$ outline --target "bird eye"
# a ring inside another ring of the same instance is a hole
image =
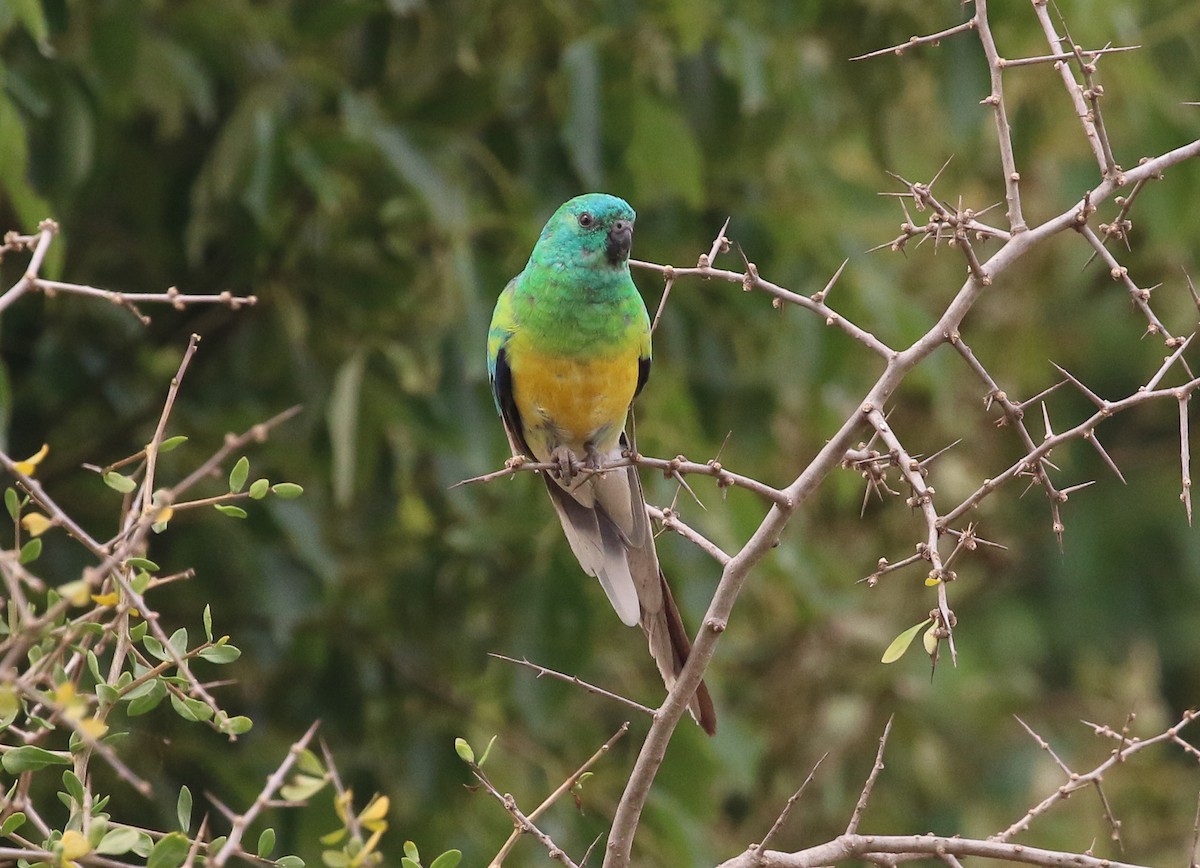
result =
[[[594,219],[590,213],[584,212],[578,216],[578,223],[583,228],[589,228],[594,224]]]

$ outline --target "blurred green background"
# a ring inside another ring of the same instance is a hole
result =
[[[831,303],[896,347],[923,333],[961,284],[964,267],[953,249],[864,252],[896,235],[901,218],[886,171],[927,180],[951,157],[936,190],[977,209],[1003,200],[982,52],[974,37],[856,64],[849,57],[962,21],[959,2],[499,2],[495,0],[176,0],[0,0],[0,226],[29,232],[47,215],[63,226],[49,272],[112,290],[256,293],[251,311],[154,309],[147,329],[118,307],[68,297],[23,299],[0,322],[4,448],[20,458],[50,442],[42,480],[96,534],[113,531],[117,497],[79,464],[111,462],[147,442],[189,333],[204,335],[169,428],[192,441],[164,459],[165,480],[201,461],[222,438],[297,402],[306,410],[251,456],[255,473],[302,483],[303,500],[262,503],[245,522],[199,514],[175,521],[150,554],[167,569],[197,568],[196,579],[159,595],[165,617],[195,627],[204,602],[244,651],[225,699],[257,724],[235,747],[162,709],[138,724],[134,766],[163,785],[161,805],[122,793],[117,817],[168,824],[181,782],[241,807],[314,718],[362,802],[374,790],[392,797],[389,865],[410,837],[428,853],[456,845],[475,866],[495,853],[512,824],[487,795],[471,791],[451,741],[500,735],[488,769],[529,810],[625,720],[623,709],[485,656],[524,656],[654,704],[662,690],[638,632],[623,628],[575,563],[534,477],[451,490],[453,482],[499,467],[507,448],[487,390],[482,344],[495,295],[523,264],[542,222],[564,198],[594,188],[625,196],[638,211],[637,258],[689,266],[731,215],[730,235],[770,280],[811,294],[849,257]],[[1200,547],[1179,503],[1177,408],[1163,405],[1116,418],[1099,433],[1129,482],[1121,486],[1085,443],[1055,454],[1061,485],[1099,479],[1064,505],[1064,551],[1059,552],[1042,495],[1007,487],[977,511],[982,535],[1008,545],[963,559],[953,594],[960,659],[934,677],[919,651],[886,668],[877,662],[886,644],[934,604],[919,570],[894,574],[870,591],[855,580],[911,551],[922,526],[898,498],[866,505],[857,473],[834,473],[747,585],[709,674],[722,727],[711,742],[685,721],[654,789],[637,846],[639,864],[709,865],[759,839],[820,755],[831,754],[776,845],[793,849],[843,830],[889,714],[896,733],[862,831],[984,836],[1008,826],[1061,782],[1061,774],[1011,717],[1020,714],[1080,772],[1108,753],[1079,718],[1152,733],[1200,698]],[[789,482],[857,403],[879,369],[877,359],[799,309],[780,312],[735,285],[681,281],[657,333],[654,375],[638,406],[639,446],[649,455],[720,456],[726,466],[779,485]],[[1029,397],[1056,381],[1053,359],[1109,399],[1130,394],[1165,354],[1081,238],[1064,234],[1017,263],[968,316],[962,334],[1011,396]],[[1143,46],[1100,62],[1107,127],[1124,166],[1196,138],[1199,125],[1200,4],[1063,0],[1056,5],[1079,43]],[[1016,458],[1018,441],[984,412],[982,387],[947,349],[912,374],[894,401],[893,425],[912,451],[930,453],[962,437],[933,475],[943,510]],[[1008,71],[1005,82],[1028,221],[1055,216],[1096,182],[1096,168],[1056,72],[1046,65]],[[1197,272],[1195,218],[1200,165],[1178,166],[1140,195],[1126,265],[1176,334],[1196,327],[1182,269]],[[1189,849],[1198,780],[1194,758],[1165,748],[1146,752],[1106,783],[1130,859],[1179,862]],[[639,719],[573,805],[558,806],[542,825],[577,858],[605,828],[648,723]],[[1088,791],[1036,822],[1026,842],[1116,857],[1097,798]],[[707,510],[681,497],[683,518],[734,551],[765,513],[757,497],[692,480]],[[713,563],[677,538],[661,539],[661,557],[689,624],[696,625],[719,574]],[[1030,7],[992,3],[995,35],[1007,58],[1047,52]],[[277,816],[284,847],[319,864],[317,836],[335,825],[326,798],[317,810]],[[82,565],[81,552],[58,534],[40,562],[65,581]],[[1091,412],[1084,398],[1061,391],[1048,404],[1059,430]],[[647,473],[648,499],[669,504],[675,488]],[[634,276],[653,310],[662,284],[645,272]],[[0,267],[8,287],[25,265],[11,255]],[[524,841],[510,864],[545,859]]]

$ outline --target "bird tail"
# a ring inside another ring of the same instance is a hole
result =
[[[690,654],[691,645],[681,617],[663,573],[659,569],[658,577],[661,588],[663,607],[657,612],[642,611],[641,626],[647,637],[649,648],[668,690],[672,689]],[[702,679],[689,703],[689,712],[694,719],[709,736],[716,735],[716,715],[712,700],[706,685]]]
[[[691,645],[680,614],[658,563],[653,537],[636,468],[593,477],[569,491],[548,474],[544,480],[574,554],[587,574],[597,577],[621,620],[628,625],[640,624],[647,637],[649,648],[668,691],[672,688],[690,653]],[[707,686],[702,681],[688,706],[692,717],[710,736],[716,732],[716,716]]]

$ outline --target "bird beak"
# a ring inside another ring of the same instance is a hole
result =
[[[611,265],[617,265],[625,261],[628,257],[632,246],[633,225],[631,221],[619,220],[613,224],[608,233],[605,249],[607,259]]]

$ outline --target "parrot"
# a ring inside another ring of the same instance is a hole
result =
[[[688,635],[659,563],[637,468],[632,466],[591,473],[633,449],[626,427],[630,406],[648,380],[651,362],[651,328],[647,309],[631,277],[629,263],[636,213],[625,200],[601,192],[573,197],[558,208],[545,225],[523,270],[506,285],[496,303],[487,338],[487,365],[493,397],[514,457],[555,465],[552,472],[541,474],[570,546],[584,572],[597,578],[618,617],[627,626],[640,625],[667,690],[671,689],[691,650]],[[692,717],[710,736],[716,733],[716,714],[707,687],[702,681],[688,705]]]

